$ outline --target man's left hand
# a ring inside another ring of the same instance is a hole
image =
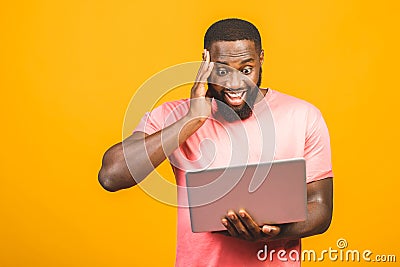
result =
[[[246,211],[242,209],[237,214],[232,210],[228,211],[226,216],[221,221],[226,228],[230,236],[231,236],[251,241],[265,241],[279,234],[280,230],[280,226],[268,225],[264,225],[260,227],[251,217]]]

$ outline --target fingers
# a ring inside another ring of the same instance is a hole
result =
[[[227,223],[226,227],[229,233],[233,236],[243,238],[247,240],[252,240],[253,238],[252,234],[249,232],[245,225],[239,218],[237,214],[233,211],[228,211],[227,215],[225,219],[228,223]]]
[[[254,240],[254,236],[251,232],[247,227],[246,223],[241,220],[238,215],[234,211],[230,210],[228,212],[226,217],[222,219],[222,223],[228,231],[229,234],[234,237],[237,237],[248,240]],[[258,231],[261,232],[260,228]]]
[[[207,92],[205,84],[212,71],[214,64],[213,62],[210,62],[210,55],[209,51],[205,49],[203,53],[203,60],[197,74],[195,82],[192,88],[191,97],[191,98],[206,97]]]
[[[196,78],[196,82],[200,82],[204,83],[210,75],[213,68],[214,64],[213,62],[210,62],[210,54],[208,50],[204,49],[203,56],[203,60],[200,67]]]
[[[203,78],[202,81],[205,82],[206,82],[212,71],[214,66],[214,62],[208,62],[208,66],[204,74],[204,77],[201,78]]]
[[[259,226],[246,211],[242,209],[237,213],[231,210],[227,214],[221,221],[227,230],[230,236],[237,237],[242,239],[254,241],[257,240],[265,240],[270,238],[279,234],[280,230],[278,226],[267,225]]]
[[[210,75],[213,68],[214,64],[213,62],[210,62],[210,54],[208,50],[205,50],[205,55],[203,63],[202,62],[203,66],[202,71],[198,81],[205,83]]]
[[[205,48],[202,55],[202,62],[198,71],[196,78],[196,82],[198,82],[208,66],[208,62],[207,61],[208,56],[207,54],[209,53]]]
[[[242,210],[239,211],[239,215],[242,221],[246,226],[246,227],[253,236],[256,237],[260,236],[261,232],[261,230],[257,223],[254,221],[246,211],[242,209]]]
[[[234,227],[232,226],[228,220],[229,219],[223,218],[222,220],[222,224],[225,226],[227,230],[229,235],[233,237],[237,237],[238,235],[238,233]]]
[[[276,226],[266,225],[264,225],[261,229],[263,233],[271,237],[274,236],[278,235],[280,232],[280,227]]]

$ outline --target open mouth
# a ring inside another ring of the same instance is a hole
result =
[[[231,105],[234,106],[239,106],[244,103],[246,95],[248,90],[246,89],[242,90],[234,90],[236,91],[230,90],[225,90],[224,93],[225,100]]]

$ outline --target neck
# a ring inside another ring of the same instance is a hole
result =
[[[264,98],[268,91],[268,88],[259,88],[260,93],[258,93],[256,99],[255,104],[262,100]]]

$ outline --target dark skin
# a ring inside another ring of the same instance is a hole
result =
[[[260,70],[264,60],[264,52],[256,49],[253,41],[244,40],[226,42],[220,41],[212,43],[210,50],[203,51],[203,62],[199,70],[197,77],[198,82],[194,84],[191,90],[191,101],[189,113],[178,121],[162,130],[151,135],[137,132],[133,134],[124,141],[124,149],[130,161],[127,165],[123,151],[122,143],[113,146],[104,154],[102,167],[99,173],[99,181],[104,188],[109,191],[115,191],[133,186],[142,180],[155,168],[160,164],[176,149],[201,127],[211,113],[210,95],[206,88],[208,78],[213,79],[214,72],[212,73],[215,61],[220,66],[225,65],[242,72],[252,83],[257,84]],[[244,210],[228,210],[226,216],[220,220],[227,230],[218,233],[251,241],[263,241],[281,239],[296,239],[322,233],[328,229],[331,221],[333,205],[333,186],[332,177],[324,179],[307,184],[307,221],[276,225],[257,225],[248,213]],[[224,84],[214,86],[216,93],[221,95],[233,109],[240,109],[243,103],[229,100],[224,92],[228,90],[239,90],[246,87],[245,81],[234,75]],[[256,97],[255,102],[259,102],[268,91],[260,88],[260,92]]]
[[[331,221],[333,205],[332,206],[333,186],[332,178],[328,178],[321,180],[307,184],[307,221],[277,225],[266,225],[259,226],[254,222],[249,214],[244,209],[237,212],[232,210],[228,211],[226,216],[221,221],[227,229],[227,231],[221,233],[224,234],[251,241],[264,241],[280,239],[296,239],[323,233],[328,229]]]
[[[279,225],[257,225],[248,213],[244,210],[235,211],[230,209],[221,221],[228,231],[221,233],[239,238],[252,241],[282,239],[280,238],[294,239],[323,233],[329,226],[331,221],[333,205],[332,197],[333,185],[331,178],[321,180],[307,184],[307,205],[308,215],[306,221]],[[257,51],[253,42],[247,40],[232,42],[216,42],[211,45],[211,61],[228,66],[241,72],[255,84],[257,83],[260,69],[264,61],[264,55],[263,51]],[[235,76],[226,85],[214,86],[218,93],[224,92],[227,88],[231,88],[235,90],[246,87],[245,81]],[[257,96],[256,102],[268,92],[264,89],[260,89],[261,94]],[[241,105],[231,107],[239,109]]]
[[[216,42],[211,45],[211,58],[216,64],[209,78],[209,82],[213,84],[211,88],[212,94],[216,99],[223,102],[235,111],[239,111],[244,108],[245,103],[256,102],[260,101],[267,94],[267,89],[260,89],[256,87],[259,77],[264,55],[263,50],[257,51],[252,41],[244,40],[235,42]],[[229,97],[234,92],[241,96],[241,101],[236,97]]]

